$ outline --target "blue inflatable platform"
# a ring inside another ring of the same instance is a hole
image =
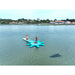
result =
[[[27,42],[29,42],[25,45],[30,46],[30,48],[35,47],[39,48],[39,46],[44,46],[44,42],[40,42],[38,39],[37,44],[35,40],[26,40],[26,38],[24,38],[22,39],[26,41]]]

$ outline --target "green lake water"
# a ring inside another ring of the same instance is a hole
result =
[[[75,25],[55,25],[57,26],[53,25],[38,25],[40,26],[36,25],[0,25],[0,65],[75,65]],[[36,35],[37,35],[39,40],[44,42],[45,46],[40,46],[39,48],[33,47],[34,48],[29,48],[29,46],[26,46],[26,42],[21,38],[23,38],[27,35],[25,34],[28,34],[29,38],[33,40],[35,39]],[[58,56],[54,56],[56,55],[58,54]]]

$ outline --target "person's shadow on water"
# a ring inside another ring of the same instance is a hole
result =
[[[61,57],[61,55],[57,53],[58,54],[52,54],[54,55],[50,56],[52,58]]]

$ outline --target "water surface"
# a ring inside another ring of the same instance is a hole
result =
[[[46,26],[42,25],[41,26],[35,25],[0,25],[0,65],[75,65],[75,26],[73,25],[55,25],[57,26],[53,25],[49,25],[51,26],[45,25]],[[30,39],[34,40],[37,34],[39,40],[45,42],[45,46],[40,46],[40,48],[34,48],[36,47],[30,48],[28,47],[30,46],[26,46],[26,42],[21,39],[27,35],[25,34],[28,34]],[[51,57],[52,56],[54,57]]]

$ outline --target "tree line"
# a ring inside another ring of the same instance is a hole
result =
[[[17,23],[22,22],[28,24],[34,24],[45,23],[49,23],[53,21],[59,21],[56,19],[52,20],[48,19],[38,19],[40,18],[34,19],[26,19],[22,18],[20,19],[15,20],[9,19],[0,19],[0,24],[9,24],[11,22],[16,22]],[[67,19],[63,20],[60,21],[68,21],[75,22],[75,19]]]

